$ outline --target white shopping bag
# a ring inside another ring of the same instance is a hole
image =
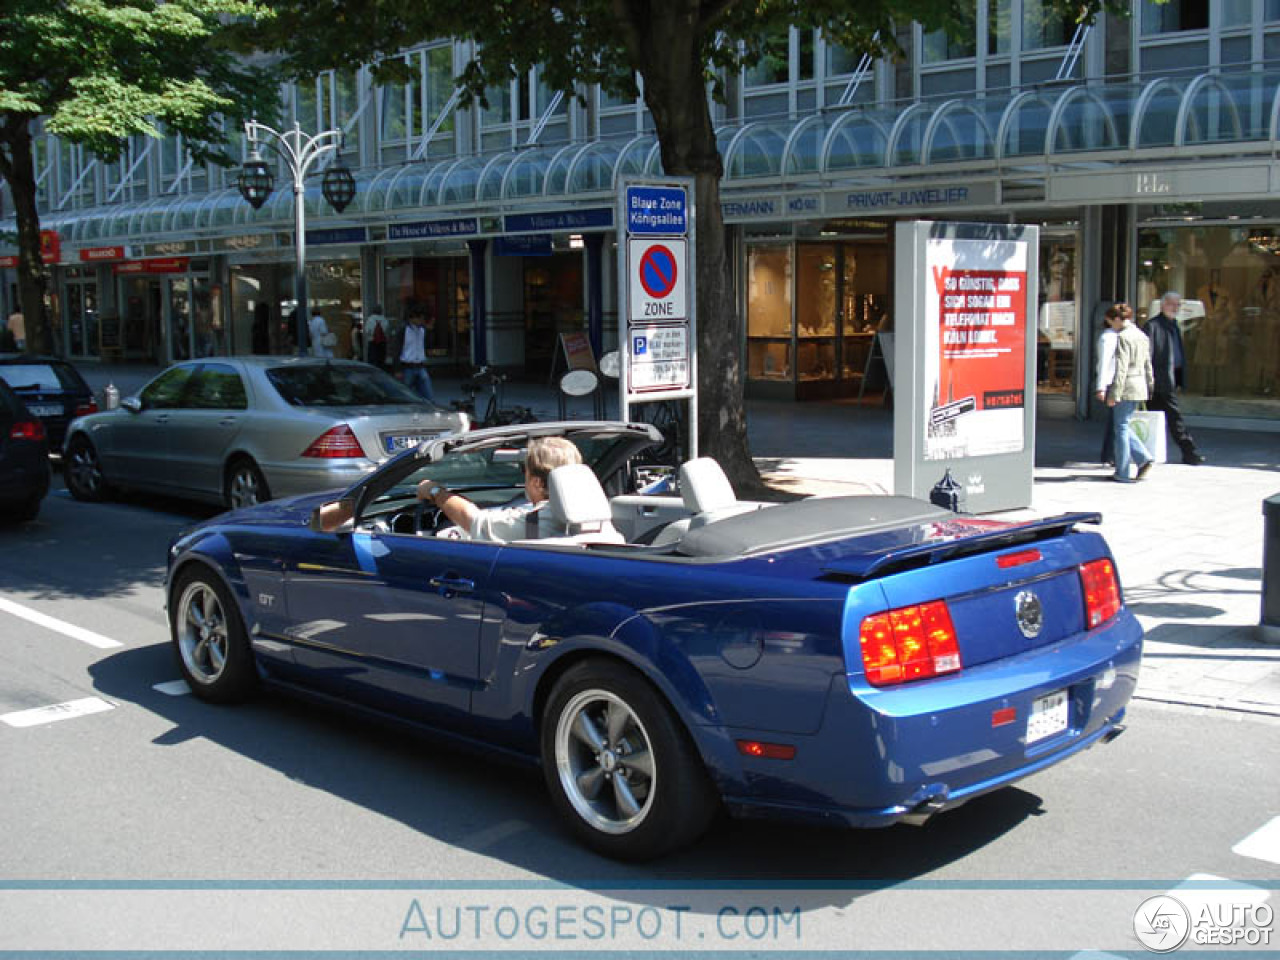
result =
[[[1137,410],[1131,415],[1130,428],[1152,455],[1156,463],[1167,463],[1167,438],[1165,424],[1165,415],[1163,411]]]

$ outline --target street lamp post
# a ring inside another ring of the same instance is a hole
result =
[[[308,314],[307,284],[305,266],[305,179],[308,172],[322,156],[340,151],[345,135],[341,130],[331,129],[309,137],[295,121],[293,129],[283,133],[251,119],[245,123],[245,131],[251,150],[238,180],[238,187],[243,198],[255,209],[261,208],[274,188],[274,177],[259,151],[259,140],[263,139],[278,152],[285,161],[293,178],[296,247],[295,272],[295,315],[298,351],[305,354],[307,348]],[[355,180],[339,158],[326,172],[322,181],[322,193],[340,214],[355,196]]]

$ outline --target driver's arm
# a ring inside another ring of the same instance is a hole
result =
[[[478,507],[468,499],[451,491],[441,483],[427,479],[420,482],[415,490],[419,500],[433,503],[451,522],[465,531],[470,531],[474,520],[479,511]]]

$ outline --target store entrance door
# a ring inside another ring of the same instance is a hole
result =
[[[160,362],[167,357],[162,335],[165,309],[164,280],[145,277],[131,277],[122,281],[123,326],[121,344],[124,359]]]

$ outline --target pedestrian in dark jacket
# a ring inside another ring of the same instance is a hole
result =
[[[1161,312],[1149,319],[1145,331],[1149,339],[1154,380],[1154,385],[1148,403],[1149,410],[1163,410],[1170,435],[1181,450],[1183,463],[1192,465],[1204,463],[1206,459],[1198,451],[1182,417],[1177,398],[1178,388],[1182,386],[1185,354],[1181,332],[1176,319],[1182,300],[1181,295],[1173,290],[1164,294],[1161,303]]]

